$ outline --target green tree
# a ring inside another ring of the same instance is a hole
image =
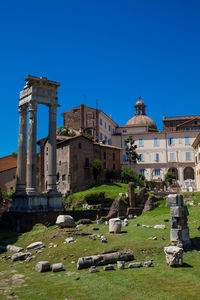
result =
[[[128,168],[123,168],[121,172],[121,177],[123,181],[127,182],[131,181],[135,181],[135,177],[132,169],[130,167]]]
[[[100,175],[102,168],[102,164],[101,160],[97,159],[96,158],[93,162],[92,166],[93,168],[93,173],[95,181],[96,181],[98,176]]]
[[[137,160],[139,160],[139,156],[136,151],[137,147],[137,145],[135,145],[135,141],[133,140],[132,136],[130,136],[124,141],[126,142],[126,146],[125,150],[126,154],[128,157],[129,164],[134,163],[136,163]]]
[[[171,186],[173,179],[177,178],[171,173],[173,172],[167,172],[165,175],[165,181],[169,183]]]

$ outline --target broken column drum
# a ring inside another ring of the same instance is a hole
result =
[[[57,99],[57,89],[60,84],[43,77],[38,78],[30,75],[25,78],[26,84],[24,88],[20,93],[19,106],[19,126],[18,149],[17,172],[17,176],[16,191],[13,195],[13,200],[11,209],[12,211],[25,212],[46,211],[51,210],[62,210],[62,198],[60,193],[58,193],[56,185],[56,111],[58,106]],[[46,194],[42,194],[37,191],[36,183],[37,163],[37,112],[38,104],[49,106],[49,124],[48,145],[49,149],[48,162],[48,173],[47,192]],[[28,151],[26,155],[27,129],[27,112],[29,113],[28,120]]]
[[[176,194],[174,195],[169,195],[167,198],[167,205],[170,206],[171,219],[170,222],[171,227],[170,236],[170,241],[174,243],[179,246],[187,247],[190,246],[189,230],[187,222],[187,217],[189,213],[186,206],[183,205],[183,196],[181,195]]]

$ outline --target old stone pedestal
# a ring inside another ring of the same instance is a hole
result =
[[[62,196],[59,192],[53,194],[49,193],[47,193],[43,194],[35,192],[37,193],[26,194],[28,193],[20,194],[15,193],[13,198],[12,205],[10,209],[10,211],[21,212],[36,212],[57,211],[61,211],[63,210],[62,201]]]

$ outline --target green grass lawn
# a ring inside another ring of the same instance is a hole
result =
[[[29,244],[36,241],[42,241],[46,247],[42,253],[37,254],[33,253],[36,257],[30,262],[14,262],[2,259],[2,255],[10,255],[10,253],[4,253],[0,255],[0,299],[6,299],[13,291],[18,299],[27,300],[38,300],[54,299],[63,300],[66,298],[72,300],[74,299],[101,300],[112,299],[116,300],[127,299],[142,300],[147,299],[158,300],[200,299],[199,293],[200,289],[200,241],[200,232],[196,229],[200,224],[200,206],[188,207],[190,215],[189,220],[190,233],[191,239],[196,239],[198,248],[184,253],[184,266],[180,268],[170,268],[166,265],[163,247],[170,245],[169,236],[170,224],[163,219],[170,219],[170,211],[169,207],[165,207],[165,202],[161,200],[160,207],[139,217],[135,220],[129,220],[129,227],[123,227],[123,230],[128,232],[116,235],[108,234],[108,225],[85,225],[79,228],[78,232],[99,233],[104,234],[108,240],[107,244],[102,243],[99,239],[92,241],[87,236],[73,235],[73,229],[59,229],[54,226],[47,228],[41,225],[36,225],[31,231],[18,236],[4,231],[0,231],[0,241],[2,245],[5,240],[12,240],[16,239],[15,245],[25,247]],[[135,260],[143,262],[150,259],[154,259],[154,267],[150,268],[129,269],[119,270],[111,271],[104,272],[102,267],[98,267],[99,273],[90,274],[88,269],[81,270],[77,270],[76,263],[79,257],[84,256],[92,255],[115,250],[126,251],[130,251],[134,254]],[[34,269],[37,262],[43,260],[48,260],[52,263],[64,262],[65,271],[57,273],[48,272],[44,273],[37,273]],[[165,224],[167,228],[166,230],[158,230],[151,228],[134,227],[135,223],[150,225]],[[76,241],[70,244],[62,244],[67,236],[73,236]],[[24,275],[23,281],[16,282],[11,278],[17,274]],[[55,248],[49,248],[49,243],[53,243],[59,245]],[[157,236],[157,241],[149,240],[149,237]],[[93,231],[93,227],[99,227],[99,231]]]
[[[102,192],[104,192],[106,198],[114,199],[119,196],[119,193],[125,193],[128,188],[128,184],[120,183],[121,182],[117,183],[107,183],[99,185],[97,185],[87,190],[80,192],[74,193],[70,195],[65,199],[62,201],[64,201],[64,205],[67,203],[71,203],[71,206],[77,206],[80,204],[86,203],[86,201],[84,199],[85,196],[90,194],[94,194]]]

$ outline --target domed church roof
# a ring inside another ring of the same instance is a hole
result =
[[[157,130],[157,127],[155,123],[150,117],[146,116],[145,109],[146,105],[144,103],[141,99],[141,97],[138,98],[140,99],[136,102],[135,107],[135,116],[130,119],[126,124],[127,125],[145,126],[148,126],[149,128],[150,129]]]

